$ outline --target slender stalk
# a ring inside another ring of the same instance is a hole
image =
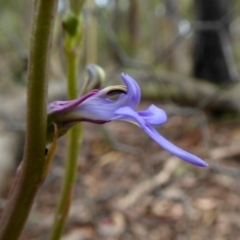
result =
[[[78,73],[79,59],[79,55],[78,53],[79,51],[72,50],[67,48],[65,52],[66,56],[67,68],[67,85],[68,95],[69,101],[78,97]]]
[[[69,0],[70,7],[72,11],[76,14],[79,14],[82,9],[83,5],[85,1],[86,0]]]
[[[89,12],[87,29],[86,30],[86,63],[88,64],[97,63],[97,47],[98,23],[96,17],[95,15],[94,17],[94,10],[96,10],[96,4],[94,0],[89,0],[86,2],[86,6]]]
[[[39,0],[35,1],[33,19],[31,38],[28,75],[27,96],[27,123],[26,142],[23,163],[15,185],[2,215],[0,226],[0,240],[17,240],[19,237],[27,219],[35,196],[41,184],[45,161],[44,154],[45,150],[46,130],[46,109],[47,87],[47,76],[49,61],[49,54],[51,46],[52,32],[56,10],[57,0]]]
[[[54,222],[50,236],[49,240],[58,240],[61,236],[64,229],[65,225],[67,219],[72,197],[73,190],[76,176],[77,166],[77,161],[80,147],[80,143],[82,136],[82,126],[83,125],[79,124],[73,128],[69,133],[68,157],[67,162],[66,169],[63,186],[59,203],[55,216]],[[78,71],[79,55],[77,50],[75,51],[70,48],[66,48],[67,70],[68,90],[68,98],[73,99],[77,98],[78,94]]]
[[[77,164],[77,160],[80,146],[80,142],[79,144],[81,138],[82,128],[81,124],[80,124],[76,126],[69,132],[69,139],[68,156],[66,170],[64,180],[64,184],[62,190],[60,199],[58,207],[56,213],[50,237],[49,239],[52,240],[56,240],[60,239],[66,223],[71,202],[74,185],[76,176]]]

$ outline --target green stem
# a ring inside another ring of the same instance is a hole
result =
[[[70,7],[72,11],[76,14],[79,14],[81,12],[83,5],[85,1],[86,0],[69,0]]]
[[[69,101],[78,97],[78,72],[79,60],[79,56],[78,51],[75,51],[70,49],[66,49],[67,70],[67,79],[68,91],[68,95]]]
[[[55,216],[54,222],[49,239],[52,240],[56,240],[60,239],[67,219],[70,206],[71,202],[74,185],[76,176],[77,164],[78,155],[80,146],[80,142],[79,140],[81,139],[82,127],[80,123],[79,125],[75,126],[69,133],[69,137],[68,156],[66,169],[63,186],[59,203]]]
[[[79,124],[73,128],[69,133],[69,137],[68,156],[66,169],[63,186],[58,207],[55,216],[54,222],[50,236],[49,240],[58,240],[61,236],[64,229],[65,225],[67,219],[72,197],[73,190],[76,176],[77,168],[77,161],[80,147],[80,143],[82,136],[82,126],[83,125]],[[77,79],[78,81],[78,70],[79,54],[71,49],[66,49],[67,67],[68,89],[68,98],[73,99],[77,98],[78,92]]]
[[[41,184],[45,161],[45,156],[46,122],[47,77],[49,62],[49,54],[51,46],[52,34],[54,19],[56,11],[57,0],[38,0],[34,7],[33,21],[31,37],[27,92],[27,123],[26,142],[23,163],[19,173],[17,174],[16,183],[2,215],[0,226],[0,240],[17,240],[19,237],[27,219],[35,196]]]

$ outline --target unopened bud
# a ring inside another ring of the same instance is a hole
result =
[[[63,20],[62,24],[63,28],[67,33],[68,35],[73,36],[79,36],[77,35],[81,34],[81,21],[82,23],[81,16],[79,15],[77,15],[70,11],[68,11],[63,18]]]
[[[91,64],[87,66],[86,71],[87,69],[87,74],[86,85],[85,92],[87,92],[93,89],[100,89],[104,83],[105,81],[105,76],[106,78],[105,71],[100,66],[93,64]]]

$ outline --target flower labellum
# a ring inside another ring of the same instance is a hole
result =
[[[84,121],[101,124],[116,120],[131,122],[137,125],[145,132],[156,142],[166,150],[172,154],[187,162],[200,167],[206,167],[209,165],[198,157],[181,149],[170,142],[157,132],[154,127],[164,124],[167,120],[167,116],[164,110],[152,105],[146,110],[137,112],[135,110],[139,104],[141,96],[141,92],[139,86],[136,81],[126,74],[122,74],[121,76],[125,86],[120,85],[112,86],[99,90],[93,90],[83,96],[71,101],[57,101],[48,105],[48,139],[52,139],[52,122],[55,122],[58,126],[60,136],[64,135],[70,128],[79,122]],[[118,96],[116,100],[109,98],[112,96]]]

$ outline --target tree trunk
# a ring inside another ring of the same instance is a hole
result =
[[[136,0],[129,0],[129,7],[127,15],[127,26],[126,24],[128,36],[127,43],[127,50],[131,57],[134,56],[137,48],[138,27],[138,1]]]
[[[227,82],[231,82],[237,80],[238,76],[233,56],[231,47],[230,34],[229,26],[231,21],[231,14],[230,9],[231,5],[231,1],[227,0],[195,0],[197,20],[201,23],[197,25],[198,29],[196,29],[195,38],[193,61],[193,73],[194,77],[201,79],[205,79],[211,82],[220,83]]]

